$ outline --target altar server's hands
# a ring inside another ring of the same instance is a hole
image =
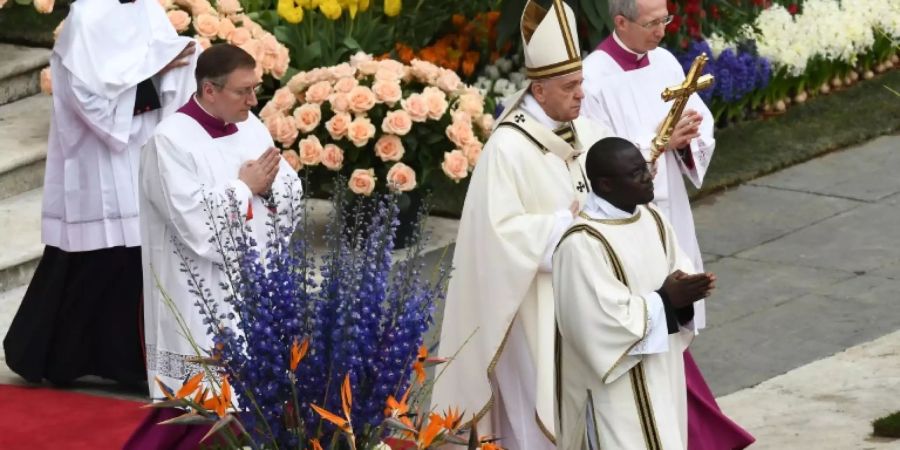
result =
[[[258,159],[245,162],[241,167],[239,171],[238,178],[246,184],[254,195],[258,195],[269,190],[278,172],[281,156],[279,150],[273,147],[269,147]]]
[[[689,275],[679,270],[677,270],[667,277],[662,287],[673,307],[677,308],[681,308],[689,306],[693,303],[709,296],[715,288],[716,276],[711,273],[702,273]]]

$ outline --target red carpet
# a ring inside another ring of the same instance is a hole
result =
[[[35,388],[5,385],[0,385],[0,450],[41,450],[45,449],[90,450],[119,450],[147,413],[140,402],[115,399],[45,388]]]

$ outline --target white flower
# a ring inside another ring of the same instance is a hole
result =
[[[505,74],[508,73],[512,70],[513,64],[509,59],[502,57],[496,60],[494,64],[499,69],[501,73]]]
[[[498,67],[494,65],[488,65],[484,67],[484,74],[488,77],[493,80],[497,80],[500,76],[500,71]]]
[[[502,94],[508,91],[511,85],[510,81],[508,79],[500,78],[495,81],[495,82],[492,88],[494,93]]]
[[[509,78],[510,82],[518,86],[522,86],[523,84],[527,82],[527,77],[523,74],[520,72],[514,72],[509,75]]]

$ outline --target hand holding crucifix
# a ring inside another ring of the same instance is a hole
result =
[[[675,143],[672,139],[677,127],[679,132],[676,140],[684,140],[685,135],[689,135],[692,128],[699,125],[699,115],[694,111],[689,111],[682,117],[685,107],[690,96],[695,92],[709,88],[715,79],[712,75],[700,75],[708,59],[705,53],[696,57],[684,81],[680,85],[666,88],[661,95],[664,101],[674,100],[669,112],[661,125],[658,133],[651,143],[652,150],[649,162],[653,165],[660,156]]]

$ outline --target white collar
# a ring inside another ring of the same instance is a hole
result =
[[[561,122],[556,121],[547,115],[541,106],[537,101],[530,93],[526,93],[521,102],[521,108],[527,112],[540,123],[551,130],[555,130],[561,126]]]
[[[633,217],[638,212],[637,208],[633,214],[619,209],[604,199],[592,192],[588,196],[583,212],[593,219],[625,219]]]
[[[637,56],[637,61],[645,57],[646,53],[641,54],[633,51],[626,45],[621,40],[618,36],[616,32],[612,33],[613,38],[618,45],[627,52]]]

